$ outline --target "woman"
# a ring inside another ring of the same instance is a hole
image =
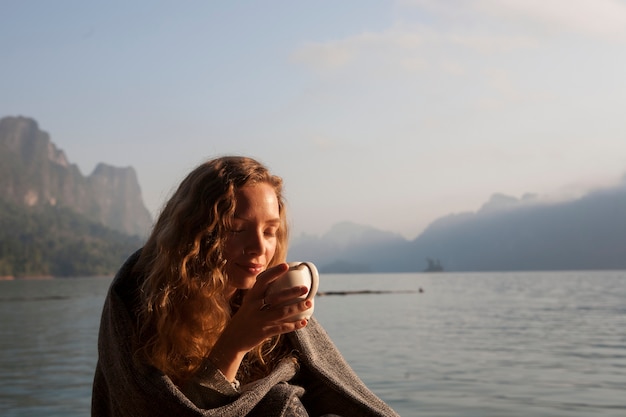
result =
[[[93,386],[92,416],[310,416],[327,415],[358,416],[396,416],[390,408],[367,389],[346,363],[315,319],[297,319],[296,315],[310,308],[310,301],[288,302],[306,293],[306,287],[296,287],[265,296],[268,286],[287,271],[286,258],[288,232],[281,180],[252,158],[222,157],[201,165],[187,176],[166,205],[144,247],[127,260],[112,283],[103,311],[98,344],[99,354]]]

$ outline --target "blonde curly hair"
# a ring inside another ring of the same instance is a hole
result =
[[[286,258],[288,233],[281,178],[271,174],[262,164],[251,158],[228,156],[208,161],[194,169],[183,181],[163,209],[143,249],[134,270],[145,277],[140,293],[140,305],[137,313],[139,324],[139,352],[153,365],[165,373],[177,384],[183,383],[199,369],[238,306],[241,294],[230,300],[224,295],[229,280],[225,273],[224,244],[234,214],[236,191],[246,185],[266,183],[272,186],[277,195],[281,223],[277,233],[276,251],[268,267],[284,262]],[[263,376],[270,371],[274,356],[287,354],[275,349],[279,344],[279,338],[274,338],[263,343],[247,355],[248,359],[239,377],[245,381]]]

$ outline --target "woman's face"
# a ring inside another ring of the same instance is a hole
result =
[[[226,264],[225,268],[231,290],[251,288],[255,283],[257,275],[266,269],[274,255],[277,243],[277,233],[280,223],[280,216],[277,196],[272,186],[265,182],[241,187],[236,193],[236,204],[232,228],[226,240],[225,251]]]

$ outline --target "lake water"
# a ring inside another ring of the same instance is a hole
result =
[[[415,292],[319,297],[316,301],[316,315],[348,361],[369,387],[405,417],[416,416],[498,416],[621,416],[626,416],[626,271],[607,272],[568,272],[321,275],[320,291],[386,290]],[[91,384],[96,358],[96,346],[99,316],[110,278],[80,278],[34,281],[0,281],[0,416],[89,416]]]

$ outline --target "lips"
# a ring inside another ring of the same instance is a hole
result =
[[[242,269],[249,273],[250,274],[255,276],[259,274],[264,271],[264,266],[263,264],[251,263],[238,263],[237,265]]]

